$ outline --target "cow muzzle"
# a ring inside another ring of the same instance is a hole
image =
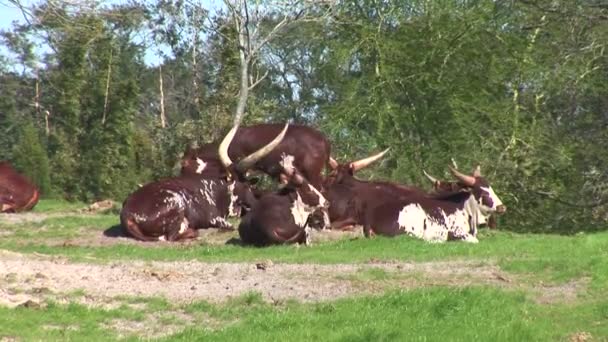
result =
[[[505,205],[499,205],[498,207],[497,205],[496,212],[500,214],[501,214],[505,213],[507,209]]]

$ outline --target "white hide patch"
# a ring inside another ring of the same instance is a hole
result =
[[[183,234],[188,228],[189,226],[189,222],[187,218],[186,219],[185,217],[180,226],[179,233],[179,234]]]
[[[284,153],[281,156],[282,160],[281,158],[280,165],[284,168],[295,168],[294,164],[295,158],[293,155],[289,155]]]
[[[234,194],[235,184],[234,180],[233,182],[229,183],[227,187],[230,200],[228,213],[229,217],[236,217],[240,216],[240,209],[237,205],[238,196]]]
[[[210,220],[210,224],[215,227],[223,228],[228,227],[232,227],[232,226],[228,221],[221,217],[215,217]]]
[[[207,165],[202,159],[198,158],[196,158],[197,166],[196,172],[197,174],[201,174],[203,172]]]
[[[469,233],[471,230],[476,233],[476,220],[472,222],[470,220],[471,215],[477,215],[471,212],[471,200],[476,204],[475,199],[471,196],[465,203],[464,208],[448,215],[441,208],[436,208],[438,217],[434,217],[428,214],[419,204],[415,203],[407,205],[399,212],[398,221],[398,225],[402,229],[409,235],[431,242],[446,242],[450,233],[457,238],[459,237],[468,242],[477,242],[477,238]]]
[[[203,188],[199,189],[200,194],[204,197],[205,201],[212,206],[216,207],[216,203],[215,200],[213,196],[213,187],[215,184],[215,182],[211,180],[201,180],[202,187]]]
[[[492,188],[491,186],[489,187],[480,187],[483,191],[487,192],[493,203],[493,205],[491,209],[494,211],[498,208],[496,207],[503,205],[502,201],[500,199],[496,194]]]
[[[170,207],[183,209],[185,206],[186,202],[185,197],[181,194],[177,192],[171,190],[165,189],[162,190],[167,193],[171,196],[166,198],[162,201]]]
[[[309,184],[308,185],[309,189],[318,196],[319,202],[317,208],[323,208],[323,225],[322,229],[325,230],[325,229],[329,229],[331,224],[329,216],[328,211],[326,210],[329,204],[326,198],[313,186]]]
[[[299,193],[296,192],[297,196],[296,200],[293,203],[291,209],[291,213],[295,223],[300,227],[304,227],[307,221],[310,214],[315,208],[310,206],[304,203]]]
[[[158,241],[166,241],[166,237],[163,235],[162,235],[158,237]]]

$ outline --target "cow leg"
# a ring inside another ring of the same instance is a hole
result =
[[[372,227],[368,225],[365,225],[364,228],[364,236],[367,238],[372,238],[376,235]]]
[[[212,226],[217,228],[222,231],[231,231],[235,230],[235,229],[230,222],[228,222],[225,218],[221,217],[218,216],[218,217],[211,219],[210,222]]]
[[[331,223],[331,229],[346,230],[352,230],[357,223],[358,222],[354,219],[353,218],[349,218],[339,221],[335,221]]]
[[[178,230],[173,229],[169,232],[166,235],[166,240],[169,241],[175,241],[183,239],[186,236],[191,236],[192,233],[187,231],[192,230],[189,226],[189,222],[187,218],[183,217],[179,226]]]

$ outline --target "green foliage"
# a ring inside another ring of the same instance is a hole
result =
[[[49,163],[45,150],[41,142],[37,131],[33,125],[28,122],[21,129],[21,133],[18,141],[13,150],[14,159],[13,160],[15,167],[29,177],[39,188],[43,196],[49,196],[51,189]]]
[[[440,178],[451,178],[447,166],[453,157],[465,172],[479,165],[509,209],[501,225],[524,231],[569,232],[582,226],[587,230],[604,230],[608,210],[608,158],[603,148],[608,142],[606,110],[608,31],[604,22],[608,9],[594,2],[574,3],[544,0],[529,2],[361,0],[337,3],[328,16],[325,5],[316,5],[305,20],[291,23],[260,50],[259,57],[251,65],[252,80],[267,75],[249,94],[244,124],[288,120],[320,128],[332,140],[332,155],[340,161],[357,159],[390,146],[393,150],[382,162],[382,167],[371,168],[359,176],[425,186],[423,169]],[[9,53],[0,57],[7,64],[0,67],[0,145],[15,146],[23,122],[39,124],[48,109],[50,134],[44,143],[50,164],[51,187],[56,194],[71,199],[123,198],[136,184],[175,174],[184,147],[218,140],[230,127],[239,89],[240,70],[237,32],[230,16],[193,3],[170,4],[162,1],[92,9],[63,3],[55,6],[43,5],[36,7],[37,25],[22,25],[2,33],[2,43]],[[256,29],[269,33],[284,15],[275,2],[261,2],[271,10]],[[49,53],[44,57],[36,55],[32,42],[35,35],[51,37]],[[160,57],[159,65],[145,65],[143,49]],[[0,159],[14,159],[13,148],[0,150]],[[168,125],[160,127],[162,77],[163,107]],[[41,107],[33,104],[38,83]],[[140,37],[150,34],[151,40],[141,41]]]

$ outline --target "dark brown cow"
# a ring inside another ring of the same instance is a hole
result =
[[[0,164],[0,213],[18,212],[30,210],[36,205],[39,199],[39,189],[29,179],[22,175],[13,168],[10,163],[6,161],[2,161]]]
[[[308,181],[316,187],[321,188],[323,179],[322,174],[329,160],[330,152],[330,145],[324,134],[311,127],[299,125],[290,125],[286,135],[282,142],[267,155],[253,164],[244,165],[235,170],[239,180],[245,181],[246,172],[250,170],[256,170],[264,172],[272,177],[285,183],[285,179],[281,179],[282,169],[279,165],[284,155],[293,157],[295,166]],[[235,135],[228,151],[229,157],[233,160],[241,159],[266,144],[279,134],[283,124],[258,124],[246,127],[240,127]],[[217,152],[217,143],[211,143],[196,149],[187,148],[182,161],[182,174],[189,173],[203,174],[207,172],[216,173],[221,166]]]
[[[367,237],[376,234],[391,236],[402,234],[408,234],[432,242],[443,242],[451,240],[460,240],[474,243],[478,242],[476,235],[480,220],[489,216],[494,213],[504,213],[506,208],[486,180],[482,177],[480,173],[476,176],[465,175],[452,168],[449,169],[466,186],[466,190],[449,193],[440,193],[433,196],[423,195],[416,193],[396,199],[385,196],[372,205],[368,204],[364,212],[364,232]]]
[[[249,212],[243,218],[239,226],[239,234],[243,243],[261,246],[276,244],[298,243],[309,244],[309,237],[310,231],[309,220],[313,212],[320,210],[324,212],[324,224],[329,225],[329,218],[327,214],[327,207],[328,203],[324,196],[295,169],[289,158],[285,158],[282,165],[287,183],[284,188],[275,193],[262,196]]]
[[[326,180],[324,190],[324,194],[330,203],[329,208],[329,215],[332,229],[349,229],[358,224],[362,224],[362,210],[368,203],[372,203],[385,196],[390,196],[396,198],[414,193],[425,194],[424,190],[416,187],[402,185],[397,183],[377,181],[366,181],[357,179],[354,175],[356,172],[364,168],[383,157],[387,153],[389,149],[370,157],[344,164],[339,164],[332,159],[331,164],[333,170]]]
[[[150,183],[137,190],[125,200],[121,214],[121,224],[128,234],[139,240],[148,241],[166,240],[171,241],[197,237],[197,229],[215,227],[226,229],[233,229],[230,223],[226,220],[228,216],[240,216],[241,209],[246,209],[256,200],[248,185],[230,177],[230,171],[236,167],[227,156],[227,149],[236,129],[234,127],[219,146],[218,154],[223,165],[223,169],[228,171],[228,179],[196,174],[187,174]],[[285,125],[283,130],[269,143],[245,158],[244,162],[251,163],[262,157],[278,145],[285,135],[289,125]]]

